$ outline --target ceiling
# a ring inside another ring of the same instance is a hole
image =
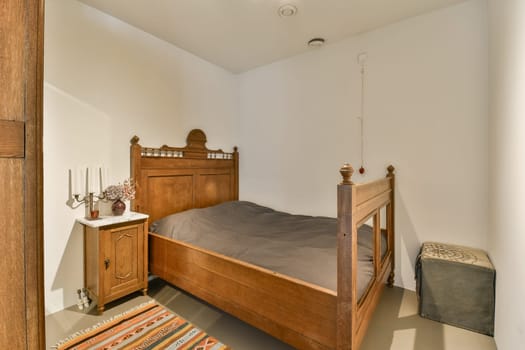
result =
[[[79,0],[82,2],[109,14],[232,72],[238,73],[310,50],[306,42],[315,37],[322,37],[329,43],[335,42],[352,35],[371,30],[410,17],[464,1],[465,0],[153,0]],[[279,16],[278,10],[282,4],[294,4],[298,10],[296,16],[286,17]]]

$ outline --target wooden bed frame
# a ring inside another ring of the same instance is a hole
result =
[[[338,196],[337,211],[338,217],[338,245],[337,292],[324,288],[200,248],[152,233],[149,234],[149,269],[151,273],[299,349],[319,349],[358,350],[386,281],[392,287],[394,275],[394,168],[389,166],[387,178],[364,184],[354,184],[351,180],[353,168],[346,164],[340,171],[344,179],[337,189]],[[150,148],[139,145],[139,138],[135,136],[131,141],[131,175],[136,184],[136,197],[132,204],[132,210],[149,214],[151,222],[170,214],[193,208],[205,207],[231,200],[238,200],[238,172],[239,156],[236,148],[230,153],[205,148],[206,136],[202,130],[195,129],[188,134],[186,147],[170,147]],[[372,220],[374,229],[374,276],[362,298],[357,299],[357,228],[365,222]],[[381,257],[381,222],[386,224],[387,242],[386,253]]]

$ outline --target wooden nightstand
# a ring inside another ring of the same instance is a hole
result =
[[[132,212],[128,212],[121,216],[109,216],[94,220],[82,218],[76,220],[84,226],[84,284],[88,291],[90,298],[96,300],[98,312],[103,313],[105,304],[139,290],[146,296],[148,285],[148,269],[147,265],[148,257],[148,228],[147,221],[148,215]]]

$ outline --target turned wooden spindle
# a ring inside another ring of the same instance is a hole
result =
[[[389,165],[387,168],[388,174],[389,177],[394,175],[395,167],[393,165]]]
[[[354,171],[353,167],[349,164],[344,164],[342,168],[341,166],[340,173],[343,178],[343,180],[341,184],[346,185],[351,185],[355,184],[351,181],[352,174],[353,176]]]

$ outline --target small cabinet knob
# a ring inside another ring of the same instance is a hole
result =
[[[105,266],[106,270],[109,268],[110,263],[110,259],[108,258],[107,257],[104,261]]]

